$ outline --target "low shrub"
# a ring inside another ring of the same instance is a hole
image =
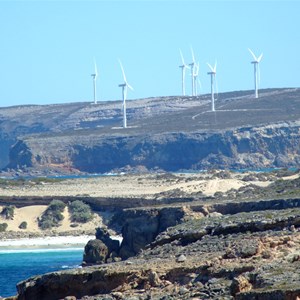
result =
[[[7,205],[9,206],[5,206],[2,210],[1,214],[5,219],[9,220],[13,220],[14,216],[14,214],[15,206],[11,205]]]
[[[92,212],[89,205],[79,200],[75,200],[69,204],[69,207],[71,215],[71,221],[74,222],[81,223],[85,223],[91,220],[92,220],[93,217]]]
[[[21,222],[21,224],[19,225],[19,229],[27,229],[27,225],[28,225],[26,221],[25,221]]]
[[[59,200],[53,200],[38,221],[38,224],[40,228],[44,230],[46,229],[50,229],[53,227],[57,227],[61,224],[60,223],[64,218],[63,214],[62,214],[66,205],[65,203]]]
[[[7,223],[3,223],[1,224],[0,225],[0,232],[2,232],[6,231],[6,230],[8,226],[8,224]]]

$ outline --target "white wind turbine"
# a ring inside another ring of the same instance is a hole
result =
[[[260,73],[259,64],[263,56],[263,53],[257,58],[251,49],[248,48],[248,49],[252,56],[254,60],[251,62],[254,66],[254,80],[255,94],[255,98],[258,98],[258,87],[260,80]]]
[[[196,63],[195,62],[195,58],[193,49],[191,46],[192,59],[192,63],[189,64],[191,70],[192,86],[192,96],[195,96],[195,82],[194,77],[195,71],[194,71]]]
[[[207,73],[207,74],[211,76],[211,99],[212,111],[215,111],[214,96],[214,87],[215,83],[216,73],[217,62],[216,61],[214,67],[212,67],[208,62],[207,64],[209,68],[211,71]]]
[[[121,62],[119,59],[119,63],[122,71],[124,82],[125,83],[119,84],[119,87],[122,87],[122,91],[123,105],[123,128],[127,128],[127,124],[126,107],[127,90],[128,88],[132,90],[134,89],[128,84],[123,67]]]
[[[96,82],[98,75],[97,67],[96,62],[94,59],[94,73],[92,74],[91,75],[93,79],[93,86],[94,100],[94,104],[97,104],[97,97]]]
[[[179,50],[180,52],[182,63],[183,64],[178,67],[182,69],[182,95],[185,96],[185,73],[186,69],[189,69],[189,66],[185,63],[181,50]]]
[[[195,96],[199,95],[198,94],[198,87],[197,82],[199,85],[201,89],[201,83],[199,79],[198,78],[200,66],[200,63],[199,62],[195,64],[193,77],[194,81]]]

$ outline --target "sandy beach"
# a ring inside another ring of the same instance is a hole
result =
[[[12,239],[0,240],[0,250],[4,248],[13,247],[27,248],[32,247],[38,247],[43,248],[41,247],[46,246],[48,248],[52,246],[65,246],[63,247],[72,246],[84,246],[90,240],[95,238],[94,236],[88,235],[83,235],[79,236],[57,236],[53,237],[49,236],[44,237],[28,238]]]

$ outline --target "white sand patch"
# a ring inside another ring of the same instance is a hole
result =
[[[14,212],[14,216],[13,220],[7,220],[3,218],[1,218],[1,223],[7,223],[8,225],[7,231],[11,230],[12,231],[20,231],[19,226],[22,222],[26,221],[27,223],[27,229],[23,229],[22,231],[38,232],[41,230],[38,227],[38,223],[37,219],[41,216],[48,206],[44,205],[36,205],[34,206],[28,206],[20,208],[15,208]],[[3,207],[0,207],[0,211],[2,211]]]
[[[14,216],[12,220],[8,220],[0,216],[0,223],[8,223],[7,231],[21,232],[44,233],[38,226],[38,220],[42,215],[47,208],[47,205],[35,205],[33,206],[28,206],[20,208],[15,208],[14,212]],[[74,231],[79,230],[92,232],[98,227],[103,226],[102,218],[98,214],[94,213],[93,218],[90,222],[84,223],[78,223],[76,227],[71,226],[70,214],[67,206],[63,213],[64,218],[61,223],[59,227],[53,227],[52,229],[59,233],[62,232]],[[27,229],[19,229],[20,224],[25,221],[27,222]],[[2,210],[4,206],[0,206],[0,213]]]
[[[85,235],[81,236],[58,236],[52,237],[46,236],[48,237],[29,238],[13,239],[1,240],[0,243],[0,248],[3,247],[18,247],[25,246],[23,247],[50,246],[57,246],[62,245],[60,246],[77,245],[86,245],[87,242],[92,239],[95,239],[95,236]]]

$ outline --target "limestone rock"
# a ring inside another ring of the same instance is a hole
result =
[[[175,260],[180,263],[186,261],[186,256],[182,254],[182,255],[179,256],[179,257]]]
[[[85,247],[84,251],[83,260],[83,264],[100,264],[105,263],[107,256],[108,258],[109,251],[106,245],[101,241],[97,239],[93,239],[95,240],[90,240]]]
[[[232,283],[230,289],[231,287],[231,293],[234,295],[241,292],[246,292],[251,290],[252,289],[252,285],[247,278],[241,275],[233,279]]]
[[[100,228],[100,227],[96,229],[96,239],[98,239],[100,240],[108,247],[109,253],[116,252],[114,253],[118,253],[119,251],[120,244],[118,240],[115,240],[111,239],[110,235],[107,229],[105,228]]]
[[[161,281],[158,275],[155,271],[150,271],[149,276],[149,282],[151,286],[156,287],[160,286],[161,282]]]

